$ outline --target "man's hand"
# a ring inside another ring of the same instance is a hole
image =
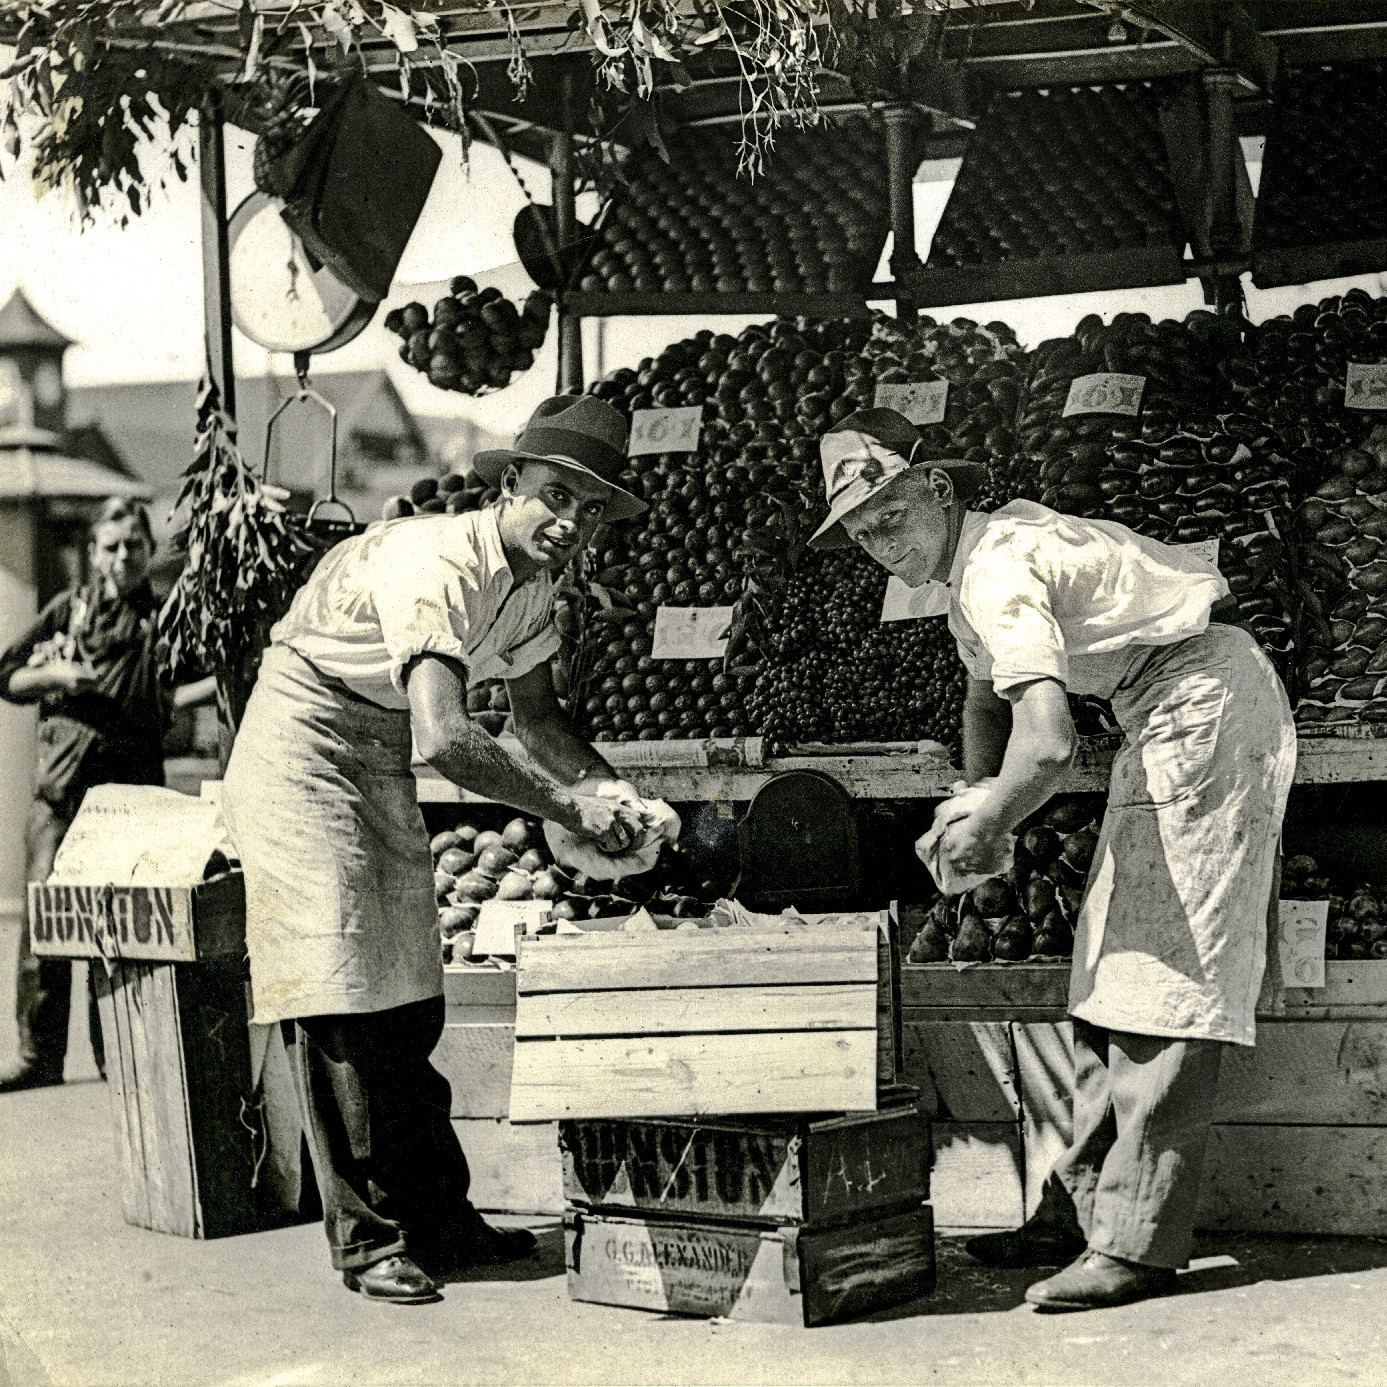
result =
[[[623,855],[644,842],[647,834],[639,812],[633,807],[611,798],[594,795],[573,796],[573,813],[561,824],[573,833],[591,840],[604,852],[613,856]]]
[[[60,660],[40,667],[43,675],[47,677],[53,691],[69,695],[75,695],[95,690],[99,684],[99,677],[89,666],[68,660]]]
[[[951,822],[946,830],[945,849],[955,870],[961,875],[996,875],[1005,870],[1007,865],[1009,831],[991,820],[983,809],[965,815]]]

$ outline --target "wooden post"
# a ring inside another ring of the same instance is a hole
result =
[[[576,219],[573,165],[572,116],[572,74],[566,71],[561,79],[562,129],[555,135],[551,147],[551,169],[557,234],[561,257],[565,258],[575,239]],[[557,392],[562,394],[582,390],[585,383],[582,353],[582,319],[566,307],[565,296],[561,293],[558,310],[558,327],[559,331]]]
[[[890,261],[891,274],[896,285],[897,318],[914,320],[919,311],[910,289],[917,279],[920,267],[915,237],[913,183],[917,165],[915,132],[917,116],[911,105],[891,104],[883,108],[886,133],[891,224],[893,236],[893,251]]]
[[[1217,68],[1203,72],[1209,167],[1207,220],[1210,248],[1215,259],[1233,260],[1250,253],[1252,194],[1235,129],[1232,98],[1242,85],[1236,73]],[[1216,273],[1206,285],[1206,298],[1211,298],[1216,312],[1222,315],[1245,317],[1245,307],[1240,276],[1236,272]]]
[[[205,351],[208,376],[218,391],[222,407],[235,433],[236,399],[231,313],[226,168],[220,100],[214,93],[200,107],[198,160],[201,195],[201,226]],[[219,723],[219,760],[221,772],[225,772],[235,733],[251,689],[245,670],[238,669],[216,670]]]

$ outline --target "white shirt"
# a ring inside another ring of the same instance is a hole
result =
[[[1141,536],[1117,522],[1064,516],[1030,501],[1015,501],[990,514],[967,513],[950,574],[949,625],[970,678],[991,681],[998,693],[1039,678],[1056,679],[1071,693],[1110,697],[1131,662],[1133,648],[1168,645],[1197,634],[1207,628],[1210,608],[1230,590],[1215,565],[1188,550]]]
[[[341,680],[350,690],[388,709],[408,708],[402,672],[411,658],[426,652],[452,657],[465,665],[470,681],[518,677],[555,655],[561,642],[552,621],[554,584],[546,572],[517,587],[505,556],[494,508],[457,515],[417,516],[382,523],[330,550],[295,597],[287,614],[271,631],[271,642],[291,647],[323,673]]]

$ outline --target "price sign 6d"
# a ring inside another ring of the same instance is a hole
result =
[[[635,456],[655,453],[692,452],[697,450],[701,431],[702,406],[695,405],[686,407],[637,410],[633,412],[627,456]]]
[[[1347,368],[1345,398],[1345,407],[1361,410],[1378,411],[1387,410],[1387,364],[1348,363]]]
[[[1076,378],[1072,383],[1063,412],[1063,418],[1080,414],[1109,413],[1136,416],[1139,412],[1146,377],[1121,373],[1096,373]]]

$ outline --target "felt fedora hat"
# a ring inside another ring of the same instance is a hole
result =
[[[647,504],[620,486],[617,479],[628,466],[627,449],[628,431],[625,419],[609,404],[593,396],[554,396],[539,405],[511,449],[488,450],[475,455],[472,469],[488,486],[499,487],[503,471],[510,463],[534,460],[551,463],[594,477],[612,489],[606,520],[626,519],[646,511]]]
[[[872,408],[854,412],[835,424],[819,441],[829,515],[808,542],[815,548],[840,548],[852,545],[841,523],[846,516],[915,465],[941,469],[948,474],[965,497],[977,490],[987,476],[983,464],[956,459],[927,460],[918,457],[923,441],[917,429],[900,412],[887,408]]]

